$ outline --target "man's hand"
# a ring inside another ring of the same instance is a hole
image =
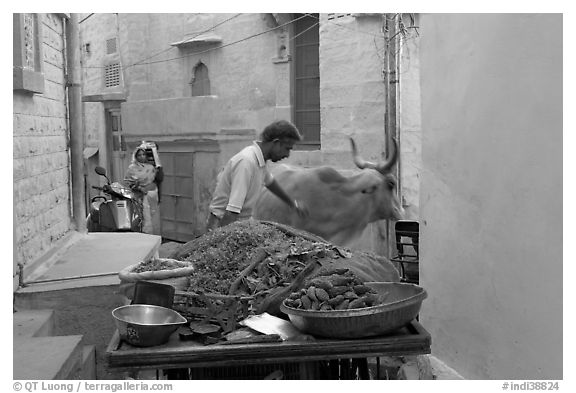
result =
[[[293,208],[297,213],[299,217],[304,219],[308,217],[309,216],[309,212],[306,206],[302,201],[294,200],[293,203]]]
[[[224,215],[222,219],[220,220],[219,225],[221,227],[229,224],[238,220],[239,216],[239,214],[226,210]]]

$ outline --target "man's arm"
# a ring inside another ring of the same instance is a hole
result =
[[[275,179],[271,179],[273,180],[266,186],[272,193],[278,197],[290,207],[293,209],[295,209],[300,216],[305,217],[309,214],[305,206],[300,202],[300,203],[296,200],[291,198],[278,183]]]

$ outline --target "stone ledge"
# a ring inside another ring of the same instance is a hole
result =
[[[82,365],[80,379],[85,380],[97,380],[96,373],[96,349],[94,345],[84,345],[82,353]]]
[[[23,311],[18,311],[13,314],[13,336],[15,341],[17,338],[38,337],[44,337],[53,335],[55,327],[54,316],[54,310],[21,310]]]
[[[14,340],[13,345],[13,379],[18,380],[40,380],[69,379],[70,376],[78,374],[77,368],[82,365],[82,340],[83,336],[78,335],[72,336],[40,337],[31,338],[21,337]],[[49,354],[49,360],[45,357]]]

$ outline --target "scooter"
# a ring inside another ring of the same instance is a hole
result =
[[[99,195],[91,198],[90,211],[88,215],[86,225],[89,232],[119,232],[123,231],[130,232],[142,232],[143,224],[143,212],[141,200],[132,189],[118,182],[111,182],[106,173],[104,168],[98,166],[94,169],[97,174],[106,178],[107,182],[103,187],[93,186],[91,188],[101,191],[110,197]]]

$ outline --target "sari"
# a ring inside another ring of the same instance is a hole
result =
[[[137,147],[132,155],[132,160],[125,174],[124,183],[130,187],[137,190],[135,193],[141,197],[143,209],[143,233],[160,235],[160,223],[158,207],[158,188],[154,181],[156,177],[156,168],[151,163],[140,163],[136,158],[138,151],[144,149]]]

